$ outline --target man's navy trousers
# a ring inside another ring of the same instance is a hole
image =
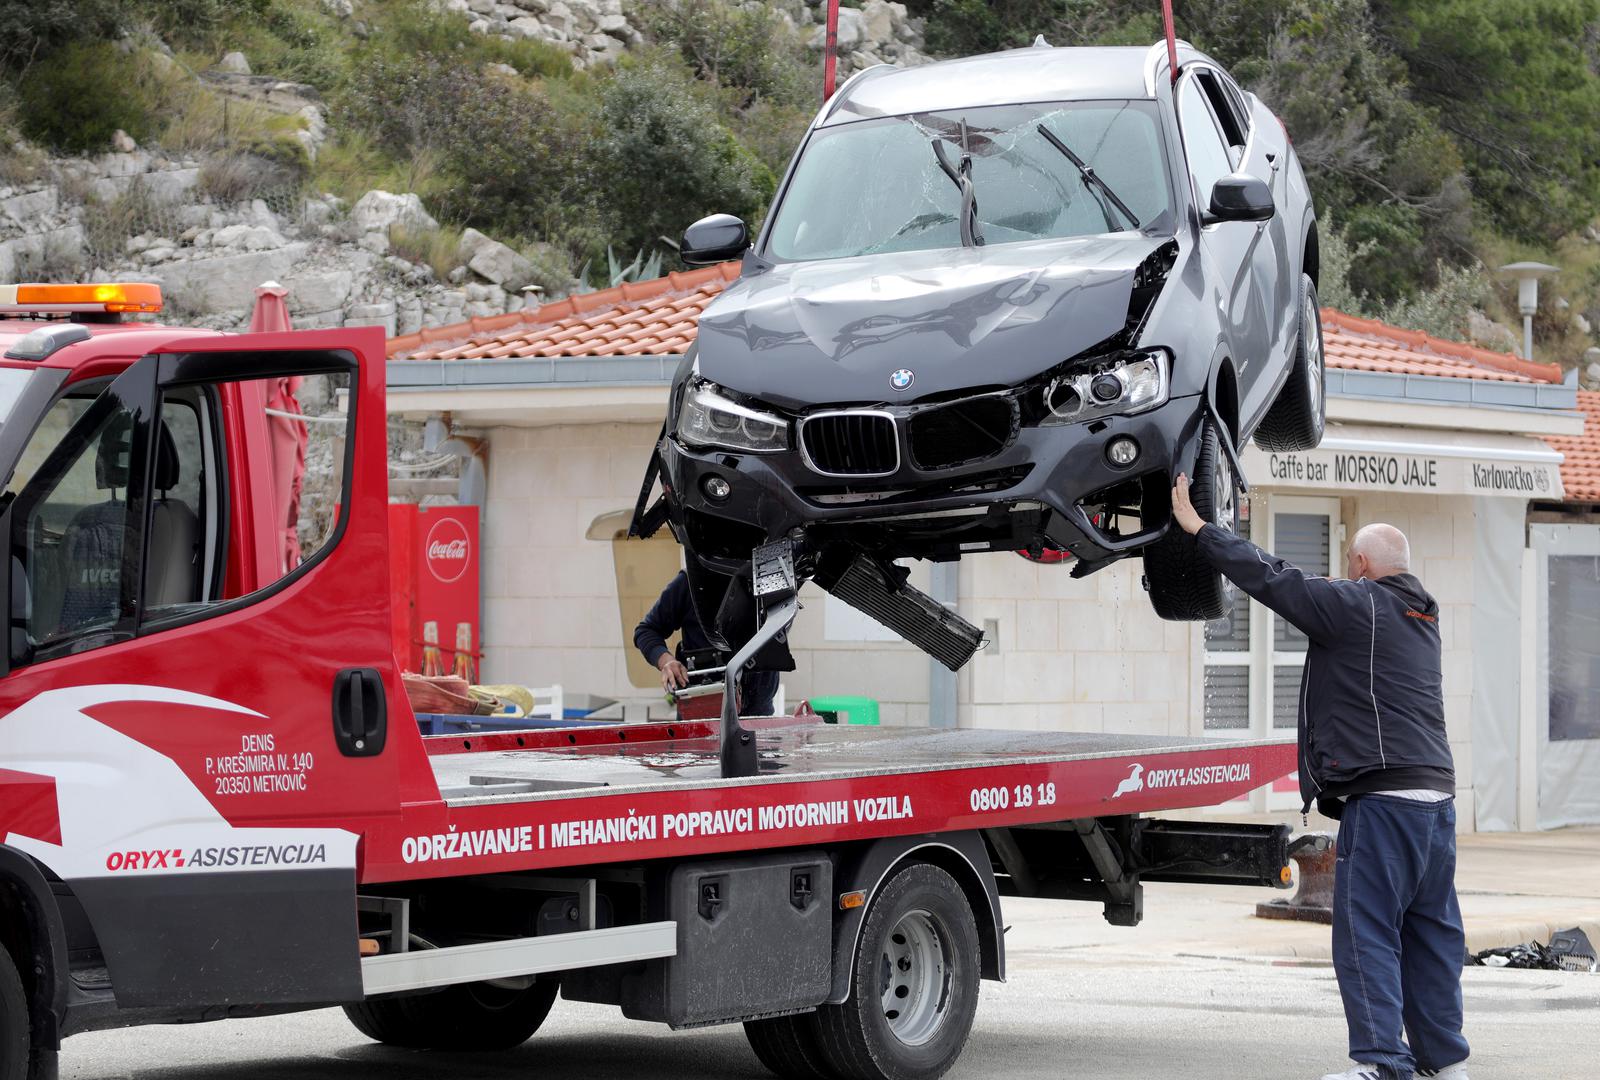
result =
[[[1381,1066],[1392,1080],[1410,1080],[1415,1071],[1432,1072],[1466,1060],[1470,1051],[1461,1031],[1464,1012],[1459,978],[1465,955],[1465,938],[1454,884],[1456,823],[1454,799],[1426,802],[1370,793],[1348,799],[1338,833],[1332,953],[1347,1017],[1351,1059]]]

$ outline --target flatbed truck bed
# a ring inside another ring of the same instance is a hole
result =
[[[758,1058],[791,1080],[932,1080],[956,1061],[970,1031],[981,980],[1005,978],[1004,895],[1099,903],[1113,924],[1137,925],[1146,882],[1288,883],[1288,827],[1160,820],[1158,812],[1226,803],[1295,769],[1293,745],[1128,735],[837,727],[795,718],[714,721],[422,736],[393,655],[389,602],[383,336],[376,328],[232,335],[106,320],[112,310],[160,302],[153,286],[109,285],[50,292],[44,309],[0,322],[7,414],[0,425],[0,534],[10,538],[11,573],[0,574],[0,608],[11,613],[11,638],[0,662],[0,1080],[54,1076],[63,1039],[79,1031],[340,1005],[367,1037],[416,1049],[503,1050],[532,1036],[559,995],[678,1027],[743,1022]],[[347,393],[340,492],[325,531],[287,537],[274,473],[284,388],[314,376]],[[782,632],[797,608],[791,550],[774,550],[762,574],[760,639]]]

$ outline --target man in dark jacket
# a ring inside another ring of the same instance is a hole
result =
[[[1322,812],[1339,820],[1332,952],[1347,1019],[1353,1069],[1322,1080],[1408,1080],[1416,1074],[1467,1080],[1460,975],[1466,946],[1455,889],[1455,781],[1443,710],[1439,606],[1410,572],[1409,542],[1397,528],[1372,524],[1357,532],[1346,555],[1347,581],[1308,574],[1198,515],[1189,498],[1187,477],[1180,475],[1172,494],[1174,520],[1197,542],[1199,551],[1219,573],[1303,632],[1309,638],[1299,703],[1299,781],[1306,811],[1314,800]]]
[[[634,632],[634,643],[647,660],[660,671],[663,688],[670,693],[689,684],[687,667],[667,648],[666,639],[682,630],[681,648],[687,652],[696,652],[713,648],[696,614],[686,574],[681,570],[666,587]],[[741,679],[740,715],[766,716],[771,714],[779,679],[777,671],[746,671]]]

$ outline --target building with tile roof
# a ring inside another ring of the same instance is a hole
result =
[[[1521,589],[1531,506],[1560,506],[1562,498],[1600,501],[1600,395],[1581,394],[1558,368],[1324,309],[1328,427],[1322,447],[1303,454],[1242,453],[1251,488],[1245,527],[1256,542],[1318,572],[1341,573],[1343,546],[1361,523],[1388,520],[1411,536],[1414,568],[1443,606],[1446,720],[1457,759],[1462,828],[1528,828],[1560,820],[1563,810],[1527,801],[1540,782],[1518,755],[1538,717],[1518,690],[1525,664],[1539,647],[1544,600]],[[639,714],[661,707],[653,671],[637,663],[628,644],[633,624],[678,563],[678,550],[665,530],[649,542],[623,539],[647,461],[661,430],[669,383],[705,309],[739,274],[731,263],[584,294],[516,313],[424,330],[389,342],[389,409],[404,416],[437,418],[484,441],[489,477],[484,533],[484,677],[605,695]],[[995,642],[952,680],[914,649],[841,602],[813,589],[790,638],[798,669],[783,676],[787,701],[820,694],[862,694],[879,700],[884,722],[1259,737],[1292,734],[1304,639],[1242,596],[1232,617],[1204,627],[1158,621],[1144,598],[1137,559],[1119,563],[1084,580],[1004,554],[970,556],[943,568],[939,586],[926,565],[912,566],[913,583],[954,603]],[[1287,812],[1297,805],[1288,782],[1252,796],[1257,811]]]

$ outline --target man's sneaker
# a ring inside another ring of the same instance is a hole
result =
[[[1363,1063],[1357,1063],[1347,1071],[1336,1074],[1325,1074],[1320,1080],[1385,1080],[1385,1073],[1378,1065]]]
[[[1432,1078],[1439,1080],[1469,1080],[1466,1062],[1462,1061],[1438,1071],[1418,1070],[1418,1076]]]

